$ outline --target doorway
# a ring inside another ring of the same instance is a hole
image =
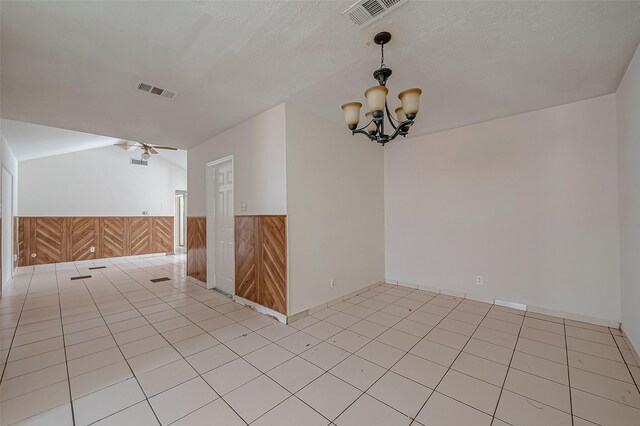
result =
[[[2,190],[2,197],[1,201],[2,211],[2,231],[1,251],[2,255],[1,262],[2,271],[1,274],[2,286],[13,276],[13,261],[14,257],[13,248],[13,188],[13,175],[2,165],[2,174],[1,178]]]
[[[234,295],[235,291],[234,270],[235,253],[234,248],[234,225],[233,168],[233,157],[229,156],[207,164],[206,187],[207,212],[206,219],[207,253],[207,288],[214,288],[227,294]]]
[[[175,201],[175,239],[174,237],[175,245],[174,253],[179,254],[186,253],[186,191],[176,190]]]

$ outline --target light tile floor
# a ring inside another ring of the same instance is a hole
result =
[[[2,380],[0,386],[0,423],[42,425],[246,425],[426,425],[640,425],[640,369],[620,331],[438,294],[389,285],[380,286],[289,325],[281,324],[185,279],[183,256],[169,256],[99,261],[21,269],[0,301]],[[172,280],[153,284],[149,279],[167,276]],[[72,276],[91,274],[91,279],[71,281]],[[94,265],[107,268],[90,270]]]

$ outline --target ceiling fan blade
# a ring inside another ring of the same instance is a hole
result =
[[[118,146],[131,147],[138,146],[140,145],[136,142],[120,142],[122,143],[118,143],[114,144],[114,146]]]
[[[178,150],[177,148],[164,146],[159,146],[155,145],[150,147],[157,149],[174,150]]]
[[[155,154],[159,153],[152,147],[148,147],[150,148],[148,149],[150,153]]]

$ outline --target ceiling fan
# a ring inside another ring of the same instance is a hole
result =
[[[158,154],[157,149],[170,150],[177,150],[177,148],[164,146],[154,145],[148,144],[141,142],[126,141],[115,144],[115,146],[121,146],[127,149],[135,148],[135,147],[139,148],[143,151],[141,155],[141,160],[148,160],[151,156],[151,154]]]

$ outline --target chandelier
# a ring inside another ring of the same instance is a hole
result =
[[[364,94],[367,100],[369,111],[365,113],[365,118],[368,123],[359,129],[361,102],[350,102],[342,105],[347,125],[354,135],[358,133],[367,136],[370,140],[384,145],[399,136],[405,137],[413,124],[419,108],[419,101],[422,90],[418,88],[413,88],[402,91],[397,95],[402,105],[395,109],[395,117],[390,113],[387,100],[388,89],[385,84],[393,71],[384,64],[384,45],[390,41],[392,35],[388,32],[380,32],[374,38],[374,42],[381,46],[381,67],[373,72],[373,77],[378,81],[379,85],[370,87]],[[385,133],[385,115],[393,131],[389,134]]]

